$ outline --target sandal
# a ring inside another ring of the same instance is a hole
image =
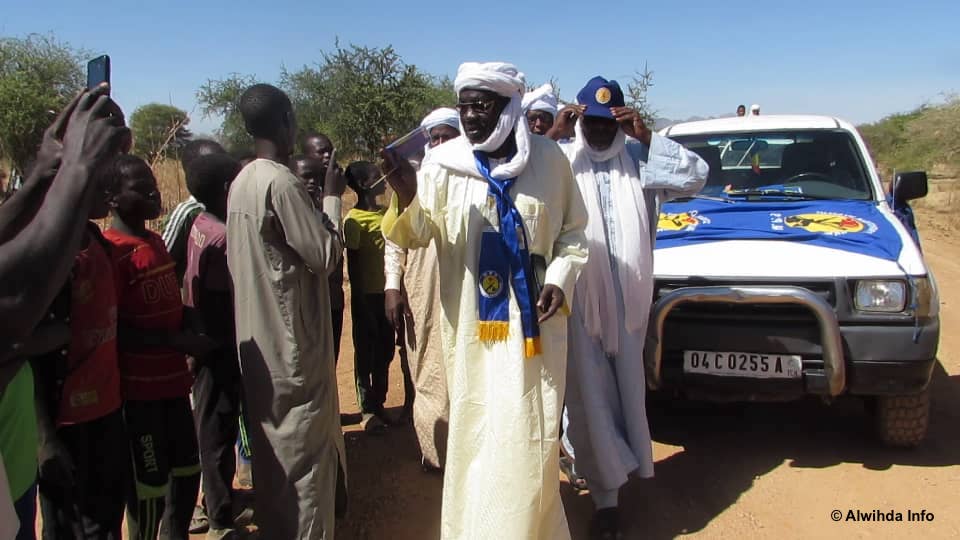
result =
[[[200,534],[208,532],[209,528],[209,521],[205,511],[200,505],[196,505],[189,527],[189,534]]]
[[[581,492],[587,490],[587,482],[584,477],[576,473],[575,469],[575,465],[572,459],[567,456],[561,456],[559,459],[560,468],[567,478],[571,486],[576,491]]]

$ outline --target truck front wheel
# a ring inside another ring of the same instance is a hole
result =
[[[929,393],[927,389],[917,394],[885,396],[877,396],[873,397],[875,428],[878,436],[885,445],[893,447],[911,448],[919,446],[926,436],[929,420],[930,401]]]

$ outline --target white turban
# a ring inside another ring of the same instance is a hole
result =
[[[511,100],[501,114],[496,127],[487,140],[478,144],[471,144],[474,151],[491,152],[501,147],[511,132],[515,133],[517,153],[509,162],[496,166],[490,173],[493,178],[504,179],[518,176],[526,166],[530,151],[530,137],[526,119],[521,107],[521,102],[525,87],[525,76],[512,64],[500,62],[479,63],[475,62],[467,62],[460,65],[454,83],[455,91],[459,94],[462,89],[471,89],[492,91]]]
[[[420,126],[428,132],[435,127],[442,125],[450,126],[454,129],[459,130],[459,113],[453,108],[444,107],[436,109],[427,115],[422,121]]]
[[[549,112],[554,118],[558,111],[558,99],[554,93],[552,85],[547,83],[532,91],[528,92],[523,96],[522,103],[522,108],[524,112],[535,110],[541,110]]]

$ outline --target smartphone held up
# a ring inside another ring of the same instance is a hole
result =
[[[110,58],[108,55],[102,55],[89,61],[87,65],[87,88],[92,90],[103,83],[110,84],[110,75],[111,71]]]

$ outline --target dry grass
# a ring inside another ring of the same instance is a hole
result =
[[[178,204],[190,196],[185,181],[185,174],[178,160],[165,159],[159,161],[153,165],[153,169],[161,196],[163,211],[163,217]],[[159,232],[161,220],[156,220],[147,224],[150,228]]]
[[[190,195],[185,183],[185,174],[178,160],[164,159],[154,164],[153,169],[161,195],[163,211],[164,217],[178,204],[189,197]],[[346,212],[356,204],[357,198],[353,191],[347,190],[343,197],[343,211]],[[148,223],[148,227],[159,232],[162,218]]]

